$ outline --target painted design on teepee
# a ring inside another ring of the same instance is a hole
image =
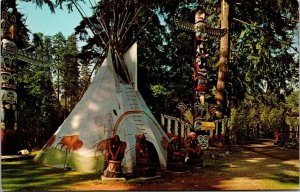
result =
[[[72,135],[70,136],[63,136],[60,142],[57,144],[55,148],[59,145],[61,145],[61,150],[64,146],[66,147],[66,151],[69,152],[72,150],[76,150],[80,149],[83,145],[83,141],[79,139],[78,135]]]

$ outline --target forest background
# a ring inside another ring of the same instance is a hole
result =
[[[226,86],[226,114],[229,118],[229,127],[238,138],[273,137],[276,128],[280,129],[285,126],[296,128],[299,120],[286,114],[299,114],[299,98],[299,3],[295,0],[232,0],[230,4],[229,16],[230,28],[230,55],[229,68]],[[72,110],[81,98],[107,53],[107,48],[92,34],[84,18],[74,30],[74,34],[68,37],[59,32],[52,36],[47,36],[41,33],[33,33],[30,39],[30,32],[26,25],[26,18],[17,10],[17,0],[1,0],[1,11],[11,10],[17,17],[17,38],[15,42],[18,48],[33,53],[48,57],[52,61],[50,66],[40,66],[18,61],[17,65],[18,79],[17,91],[18,95],[18,113],[17,146],[21,149],[38,149],[42,147]],[[135,2],[142,7],[135,21],[136,30],[136,37],[138,44],[138,88],[146,102],[155,116],[159,120],[161,113],[177,117],[182,116],[176,107],[180,101],[192,106],[194,91],[193,70],[194,36],[190,33],[177,29],[173,22],[174,18],[193,23],[196,9],[204,10],[206,14],[206,23],[212,27],[220,27],[220,4],[219,0],[193,1],[178,1],[172,0],[164,1],[136,0]],[[207,42],[209,66],[209,91],[207,99],[208,103],[215,103],[214,95],[217,79],[220,40],[212,38]],[[73,2],[69,0],[23,0],[24,2],[33,3],[40,7],[48,6],[51,11],[62,8],[66,11],[76,11]],[[93,9],[100,9],[111,4],[113,0],[101,0]],[[87,43],[79,50],[79,40]],[[89,19],[98,24],[94,13]]]

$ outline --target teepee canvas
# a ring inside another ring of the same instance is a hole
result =
[[[104,156],[107,152],[107,139],[112,137],[113,135],[118,134],[121,140],[126,142],[126,147],[124,157],[122,161],[122,169],[123,173],[134,173],[136,162],[136,149],[135,151],[136,140],[135,136],[144,132],[145,138],[153,144],[158,155],[160,168],[164,169],[166,165],[168,138],[161,128],[159,124],[150,111],[137,89],[136,75],[137,47],[136,42],[124,55],[124,59],[132,83],[124,83],[115,71],[112,62],[112,58],[109,50],[107,57],[102,64],[89,87],[80,101],[58,129],[35,158],[35,160],[43,164],[51,166],[62,167],[66,166],[78,171],[89,172],[97,172],[103,170],[104,166]]]

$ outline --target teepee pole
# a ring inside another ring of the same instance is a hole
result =
[[[127,22],[130,16],[130,13],[127,11],[124,17],[125,18],[121,24],[121,26],[117,28],[119,28],[119,30],[117,32],[117,36],[119,36],[122,32],[125,26],[125,25]]]
[[[149,19],[141,28],[137,34],[137,37],[139,35],[141,31],[146,27],[144,26],[148,26],[147,25],[150,21],[152,19]],[[151,13],[153,14],[149,17],[152,18],[154,14],[155,13]]]
[[[141,5],[136,12],[134,16],[126,30],[120,40],[120,43],[122,43],[124,38],[125,38],[126,35],[128,31],[133,24],[133,23],[136,18],[142,7]]]
[[[97,18],[98,17],[100,19],[99,22],[101,26],[104,30],[105,33],[110,40],[110,37],[108,33],[108,29],[106,25],[105,21],[102,14],[97,12],[95,12]]]
[[[102,41],[104,45],[106,45],[105,41],[104,41],[99,32],[97,32],[97,30],[95,26],[90,20],[82,9],[80,5],[78,4],[73,0],[71,0],[72,2],[75,6],[78,11],[82,17],[83,19],[89,21],[87,22],[88,26],[90,23],[91,27],[90,28],[92,32],[96,38],[99,37],[101,41]],[[96,34],[98,34],[98,36],[97,36]]]
[[[124,61],[121,56],[117,51],[118,50],[114,50],[115,53],[119,60],[121,66],[124,72],[126,77],[126,81],[129,82],[130,81],[130,77],[127,69],[125,65]]]
[[[112,4],[113,8],[113,17],[112,28],[111,32],[112,30],[112,37],[113,43],[117,42],[117,25],[116,27],[117,23],[116,8],[116,4],[115,0],[113,0],[113,6]]]
[[[128,19],[130,15],[130,11],[129,13],[128,8],[124,8],[122,13],[123,14],[119,15],[118,26],[117,24],[119,31],[118,29],[117,35],[119,36],[123,30]],[[127,0],[125,4],[124,3],[124,7],[127,7],[128,1],[129,0]],[[122,20],[121,18],[126,18]]]
[[[127,6],[128,0],[126,0],[126,2],[124,4],[124,8],[121,14],[119,14],[117,27],[120,28],[120,27],[121,21],[120,23],[121,19],[121,18],[125,18],[125,16],[128,12],[128,9],[126,8]]]

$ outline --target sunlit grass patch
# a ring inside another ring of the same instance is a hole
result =
[[[249,159],[246,159],[245,161],[253,163],[256,163],[260,161],[266,160],[266,158],[253,158]]]
[[[282,170],[282,173],[289,176],[294,176],[299,177],[299,169],[298,171],[286,170]]]
[[[277,167],[280,167],[280,165],[276,164],[270,164],[265,166],[273,168],[272,167],[274,168]]]
[[[276,177],[274,175],[272,179],[271,177],[267,178],[256,179],[249,177],[237,177],[227,180],[225,180],[225,179],[216,185],[215,184],[215,188],[223,190],[288,190],[286,189],[291,190],[299,189],[299,184],[292,181],[288,179],[284,179],[283,177]]]
[[[289,161],[284,161],[283,164],[290,165],[294,166],[294,167],[299,169],[300,166],[299,161],[300,160],[287,160]]]

